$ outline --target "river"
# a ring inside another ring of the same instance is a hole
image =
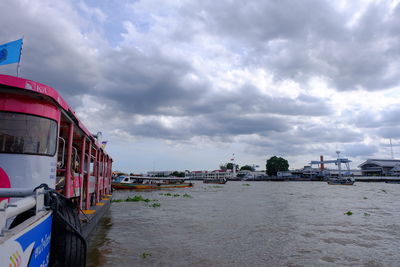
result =
[[[323,182],[253,182],[241,181],[229,182],[224,185],[204,184],[197,181],[193,188],[141,192],[131,191],[114,191],[113,199],[124,199],[131,196],[140,195],[145,198],[159,200],[152,202],[128,202],[112,203],[109,211],[90,240],[88,251],[88,266],[297,266],[400,266],[400,184],[370,183],[356,183],[352,186],[329,185]]]

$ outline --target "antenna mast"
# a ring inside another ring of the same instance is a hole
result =
[[[390,141],[391,155],[391,159],[394,159],[393,150],[391,138],[389,139]]]

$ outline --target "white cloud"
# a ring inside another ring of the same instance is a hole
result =
[[[297,4],[292,1],[260,1],[238,4],[234,1],[127,1],[123,3],[102,1],[43,1],[7,0],[0,3],[0,39],[6,42],[25,35],[22,76],[56,87],[72,105],[91,130],[102,130],[112,138],[119,149],[133,148],[141,143],[143,157],[152,161],[153,155],[171,149],[179,153],[169,162],[172,168],[185,169],[184,164],[200,168],[216,168],[234,149],[246,165],[256,160],[261,166],[266,156],[275,154],[289,158],[293,162],[292,166],[300,167],[321,153],[329,154],[338,147],[359,160],[363,157],[385,155],[377,144],[391,136],[396,143],[400,137],[397,133],[400,94],[399,69],[399,36],[400,8],[397,1],[331,1],[309,0]],[[117,167],[129,170],[129,163],[118,164],[120,150],[113,151]],[[15,74],[13,66],[5,66],[4,73]],[[188,163],[191,156],[197,163]],[[125,142],[130,143],[125,147],[119,144]],[[133,160],[139,157],[133,152]]]

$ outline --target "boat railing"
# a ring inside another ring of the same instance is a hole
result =
[[[31,209],[36,207],[35,214],[37,214],[41,211],[45,211],[46,209],[44,201],[45,201],[45,188],[39,188],[35,190],[24,188],[0,188],[0,198],[22,198],[10,203],[5,199],[0,202],[0,239],[6,235],[4,234],[11,231],[7,229],[7,220],[25,212]]]

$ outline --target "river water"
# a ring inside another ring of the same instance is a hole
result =
[[[251,182],[235,181],[222,185],[204,184],[198,181],[193,188],[143,192],[129,191],[114,191],[113,199],[124,199],[130,196],[140,195],[145,198],[159,200],[155,202],[130,202],[112,203],[110,210],[89,242],[88,266],[340,266],[400,266],[400,184],[370,183],[357,183],[353,186],[341,186],[329,185],[323,182]],[[160,207],[150,207],[154,203],[159,203]],[[160,195],[170,192],[172,196]],[[187,193],[191,198],[182,196]]]

